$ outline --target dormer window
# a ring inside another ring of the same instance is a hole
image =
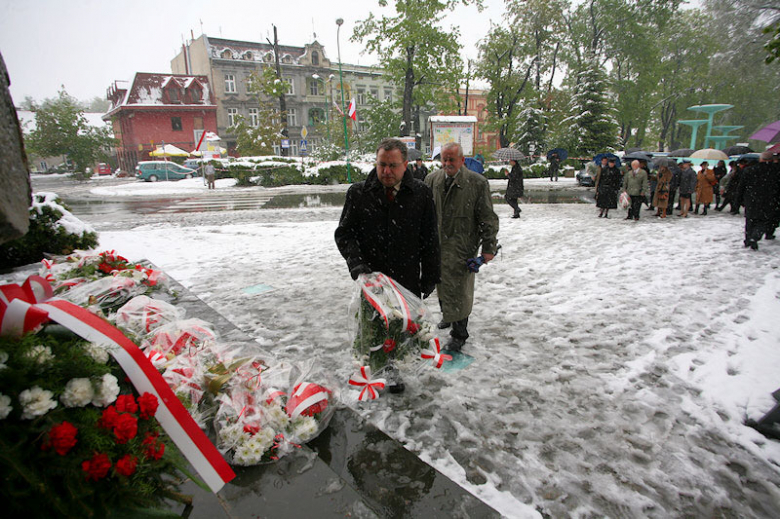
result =
[[[269,52],[265,54],[264,58],[263,58],[265,62],[269,63],[273,61],[273,54],[270,52]]]
[[[189,89],[190,102],[193,104],[201,103],[200,102],[202,98],[202,91],[199,87],[195,86]]]
[[[226,49],[222,51],[221,56],[222,58],[227,59],[232,59],[232,52],[228,49]]]
[[[253,55],[251,51],[248,51],[243,54],[243,59],[248,61],[252,61],[253,59]]]
[[[320,54],[316,51],[313,51],[311,57],[311,59],[312,65],[317,66],[320,64],[319,55]]]
[[[287,63],[292,63],[292,57],[288,54],[287,54],[282,57],[282,62]]]
[[[167,95],[167,99],[169,104],[178,104],[182,102],[181,96],[180,89],[174,86],[170,86],[165,91]]]

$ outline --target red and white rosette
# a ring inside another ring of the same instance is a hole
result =
[[[15,285],[0,286],[0,307],[3,330],[27,330],[28,314],[32,308],[21,314],[12,309],[10,303],[20,301],[34,308],[37,316],[41,315],[38,311],[48,314],[49,318],[59,323],[90,342],[107,347],[109,352],[117,361],[139,393],[149,392],[156,396],[161,403],[155,416],[162,427],[215,494],[236,475],[205,434],[194,421],[157,370],[139,348],[120,331],[103,319],[83,308],[68,301],[54,299],[42,302],[51,295],[51,286],[41,276],[31,276],[22,287]],[[15,319],[22,322],[11,322]]]
[[[359,395],[359,401],[373,400],[379,397],[379,392],[386,386],[386,379],[383,378],[371,379],[371,371],[369,366],[361,366],[358,372],[352,375],[352,376],[349,380],[349,385],[357,386],[362,388]]]
[[[445,361],[451,361],[453,356],[441,353],[441,346],[438,338],[434,338],[429,341],[430,348],[423,349],[421,352],[422,359],[432,359],[434,367],[440,369]]]
[[[294,419],[301,415],[308,416],[313,416],[323,411],[327,408],[330,394],[329,390],[319,385],[308,382],[302,382],[295,386],[292,393],[289,397],[286,406],[286,412],[291,419]]]
[[[43,277],[34,275],[27,278],[22,285],[10,284],[0,286],[0,335],[18,337],[33,330],[48,320],[48,313],[43,309],[39,308],[34,304],[44,301],[52,296],[53,291],[48,281]]]

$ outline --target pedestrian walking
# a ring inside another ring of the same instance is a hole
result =
[[[737,170],[737,161],[729,161],[729,170],[725,176],[721,180],[719,184],[719,189],[722,199],[722,203],[720,206],[716,206],[716,211],[722,211],[728,205],[735,206],[734,198],[736,198],[736,189],[731,186],[731,182],[735,175]]]
[[[686,158],[681,161],[680,183],[679,190],[680,205],[681,207],[679,217],[688,218],[688,212],[691,206],[691,199],[696,187],[697,179],[696,172],[691,168],[692,161]]]
[[[715,209],[720,205],[721,197],[720,187],[720,183],[727,173],[727,169],[724,160],[719,160],[713,170],[717,184],[713,186],[713,193],[715,204]]]
[[[661,166],[658,173],[657,185],[655,190],[653,203],[657,210],[655,216],[662,218],[666,218],[667,208],[670,202],[669,198],[671,179],[672,181],[672,173],[667,166]]]
[[[672,214],[674,208],[678,190],[680,185],[681,171],[680,167],[675,160],[668,166],[672,174],[672,178],[670,182],[669,200],[669,204],[667,208],[669,214]],[[679,204],[677,209],[680,209]]]
[[[413,175],[417,180],[424,181],[429,172],[428,168],[423,164],[422,158],[418,158],[412,166],[412,171]]]
[[[467,260],[476,257],[480,249],[485,262],[492,261],[498,249],[497,236],[499,225],[498,218],[493,210],[489,183],[485,177],[466,168],[462,148],[457,142],[444,145],[441,154],[443,167],[427,176],[426,183],[433,192],[436,209],[441,247],[441,282],[436,286],[443,317],[439,329],[451,328],[450,339],[446,346],[447,350],[460,351],[468,338],[468,319],[473,307],[475,275],[467,266]]]
[[[745,208],[745,235],[744,246],[758,251],[758,242],[764,235],[774,231],[769,227],[775,215],[777,203],[777,198],[780,194],[780,178],[776,173],[774,165],[770,163],[772,159],[771,153],[765,152],[760,155],[760,162],[746,168],[739,185],[738,196]]]
[[[631,164],[631,169],[625,173],[623,178],[622,189],[630,196],[631,202],[626,220],[631,220],[638,221],[642,204],[646,196],[649,192],[649,187],[648,178],[646,170],[642,168],[639,160],[633,160]]]
[[[623,174],[616,165],[616,160],[613,156],[612,158],[602,160],[603,165],[606,161],[606,166],[602,166],[597,174],[595,187],[597,207],[600,209],[598,217],[608,218],[609,209],[616,209],[618,201],[618,193],[620,190],[623,179]]]
[[[514,210],[512,218],[519,218],[521,211],[518,204],[518,199],[524,195],[524,187],[523,172],[519,163],[515,160],[510,160],[511,169],[512,170],[506,173],[508,181],[505,197],[506,202]]]
[[[703,206],[702,215],[706,215],[713,198],[713,187],[718,184],[713,170],[708,168],[708,162],[702,162],[700,171],[697,174],[697,181],[695,190],[696,202],[694,214],[699,214],[699,206]]]
[[[215,189],[215,169],[212,163],[210,161],[205,167],[204,171],[207,183],[207,189]]]
[[[381,272],[391,277],[415,295],[427,298],[440,280],[440,247],[433,195],[429,187],[416,179],[407,168],[406,144],[397,139],[385,139],[380,142],[376,154],[376,166],[369,174],[366,180],[350,186],[335,235],[336,245],[346,261],[351,277],[355,280],[362,273]],[[403,392],[404,385],[396,369],[392,369],[388,389],[394,393]]]
[[[558,153],[554,151],[551,155],[549,159],[549,171],[550,181],[553,181],[553,177],[557,183],[558,178],[560,163],[560,159]]]

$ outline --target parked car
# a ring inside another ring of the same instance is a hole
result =
[[[180,180],[186,178],[190,178],[198,174],[195,170],[167,161],[140,161],[136,167],[136,179],[153,182],[160,180]]]
[[[99,175],[111,175],[111,169],[109,165],[105,163],[100,163],[98,164],[97,173]]]
[[[188,159],[184,161],[184,166],[194,170],[196,172],[195,176],[200,176],[200,169],[203,163],[204,163],[203,159],[195,159]]]
[[[583,186],[595,186],[595,179],[587,168],[586,168],[576,173],[576,178],[578,185]]]

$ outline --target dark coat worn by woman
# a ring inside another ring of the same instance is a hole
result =
[[[623,175],[619,168],[615,167],[602,168],[598,176],[598,182],[596,185],[597,207],[604,209],[617,209],[618,193],[622,184]]]
[[[367,179],[350,187],[335,235],[336,243],[355,280],[358,274],[356,268],[363,264],[373,271],[378,271],[389,275],[414,294],[430,293],[440,280],[440,246],[436,212],[432,191],[424,183],[414,179],[411,172],[407,170],[393,201],[388,201],[384,187],[377,178],[376,170],[372,170]]]
[[[519,164],[515,164],[512,168],[508,175],[508,181],[506,193],[506,198],[516,199],[524,196],[524,187],[523,172],[521,167]]]

